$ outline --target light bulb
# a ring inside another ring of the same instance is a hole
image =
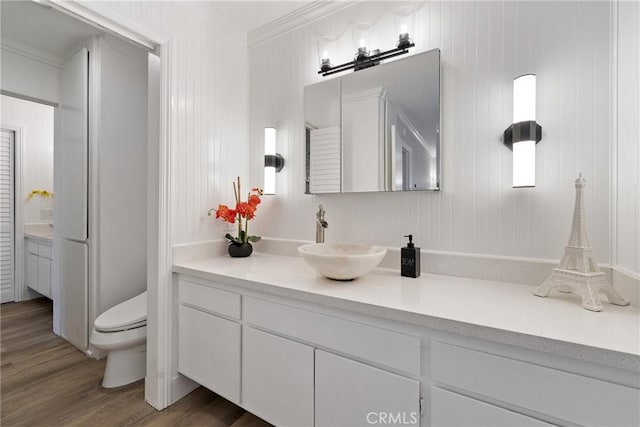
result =
[[[513,144],[513,187],[535,187],[535,141],[521,141]]]

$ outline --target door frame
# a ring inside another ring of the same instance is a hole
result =
[[[22,126],[17,126],[2,122],[0,128],[14,132],[14,145],[13,150],[14,156],[13,160],[14,166],[14,261],[14,301],[22,301],[24,292],[24,226],[22,202],[23,184],[24,179],[23,174],[24,169],[22,164],[23,150],[23,140],[24,130]]]
[[[157,251],[148,251],[147,268],[147,305],[150,309],[147,314],[147,375],[145,379],[145,400],[157,410],[164,409],[180,397],[183,390],[188,390],[188,380],[180,378],[172,378],[171,371],[172,313],[172,243],[170,226],[171,222],[172,142],[172,117],[174,113],[170,102],[172,90],[171,79],[171,39],[160,36],[132,22],[125,22],[111,11],[99,9],[90,3],[83,4],[75,0],[49,0],[47,4],[59,11],[103,30],[124,38],[154,52],[160,59],[160,93],[159,118],[150,117],[154,122],[158,122],[157,141],[148,140],[149,160],[156,161],[157,173],[157,180],[148,180],[149,201],[147,223],[158,226],[148,229],[148,241],[151,247],[157,247]],[[148,108],[148,114],[158,110],[158,105],[154,108]]]

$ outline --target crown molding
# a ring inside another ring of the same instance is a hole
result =
[[[58,57],[33,48],[4,36],[1,39],[1,45],[2,49],[20,56],[57,68],[62,68],[64,62],[63,58]]]
[[[273,39],[320,19],[344,9],[348,8],[358,3],[363,0],[349,0],[345,1],[337,0],[316,0],[286,15],[249,32],[247,36],[248,49],[250,50],[259,46]]]

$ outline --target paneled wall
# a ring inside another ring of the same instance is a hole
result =
[[[54,107],[47,106],[2,95],[1,100],[0,112],[1,116],[0,120],[3,125],[21,128],[23,140],[22,163],[16,169],[16,174],[21,169],[22,185],[24,192],[21,196],[23,201],[23,220],[25,224],[42,223],[52,222],[47,220],[41,220],[40,213],[41,208],[53,209],[53,200],[39,197],[27,200],[27,193],[34,189],[45,190],[53,192],[53,150],[54,128]]]
[[[617,11],[617,22],[618,48],[616,57],[618,70],[617,79],[617,146],[613,165],[616,182],[614,188],[614,197],[616,217],[615,242],[616,264],[627,270],[640,274],[640,4],[636,2],[620,2]]]
[[[392,2],[364,2],[270,40],[249,47],[249,127],[252,180],[259,183],[263,127],[274,126],[278,128],[278,150],[286,157],[286,167],[278,177],[278,195],[265,200],[252,230],[270,237],[312,240],[314,236],[314,214],[320,202],[327,209],[327,240],[364,242],[399,247],[404,243],[403,235],[413,233],[419,246],[431,250],[531,258],[560,259],[569,236],[574,202],[574,181],[580,171],[587,180],[586,197],[587,226],[599,263],[611,261],[610,216],[612,128],[614,117],[612,106],[613,41],[612,30],[617,5],[606,2],[422,2],[416,18],[415,53],[439,47],[442,53],[442,192],[354,194],[314,196],[304,195],[304,169],[303,86],[323,79],[318,76],[317,37],[327,34],[338,38],[339,62],[348,60],[353,51],[350,27],[364,20],[372,24],[373,46],[385,49],[394,45],[392,12],[396,5]],[[512,119],[512,78],[524,73],[538,74],[538,122],[543,126],[543,138],[537,150],[537,187],[513,189],[511,152],[502,145],[501,135]],[[637,233],[637,209],[635,219],[621,214],[618,238],[629,240],[632,244],[618,244],[638,259],[637,243],[626,233]],[[637,159],[635,176],[629,175],[634,192],[619,185],[619,190],[638,207]],[[637,155],[637,130],[635,139],[623,143]],[[638,265],[624,263],[637,272]],[[637,106],[637,73],[634,98]],[[630,101],[621,100],[620,110]]]
[[[247,78],[246,35],[237,33],[231,26],[210,16],[208,12],[193,2],[135,1],[117,2],[87,2],[83,4],[134,28],[142,28],[171,40],[172,61],[171,66],[172,86],[171,135],[173,166],[173,206],[172,219],[173,243],[207,240],[224,234],[223,225],[207,216],[207,211],[219,203],[230,203],[233,198],[232,181],[236,175],[246,176],[247,164],[246,124]]]

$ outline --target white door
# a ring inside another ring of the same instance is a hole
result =
[[[63,337],[81,350],[88,348],[88,303],[87,299],[88,291],[88,244],[63,239],[61,248],[63,297],[61,303],[61,315],[62,319],[61,332]]]
[[[81,48],[63,67],[61,75],[60,134],[60,140],[55,142],[60,145],[61,158],[60,167],[56,172],[61,174],[61,184],[55,195],[60,195],[60,204],[61,212],[60,217],[61,237],[77,241],[83,241],[87,240],[88,216],[88,52],[87,48]]]
[[[315,355],[315,426],[340,427],[383,425],[420,425],[420,386],[418,381],[401,376],[317,349]]]
[[[14,268],[14,223],[15,219],[14,196],[14,132],[2,129],[0,133],[0,228],[0,303],[14,301],[14,283],[15,279]]]
[[[87,239],[88,235],[88,75],[89,51],[83,48],[64,64],[61,74],[61,94],[59,131],[55,140],[56,150],[60,155],[55,166],[55,172],[60,178],[55,182],[60,185],[55,190],[56,196],[60,195],[58,215],[61,233],[60,262],[60,329],[62,336],[81,350],[88,348],[88,264],[89,260]]]
[[[240,403],[241,325],[236,323],[180,304],[179,311],[179,323],[178,368],[179,372],[235,403]]]
[[[244,327],[242,340],[242,406],[259,417],[277,426],[294,426],[298,427],[313,426],[314,408],[314,367],[314,348],[248,327]]]

